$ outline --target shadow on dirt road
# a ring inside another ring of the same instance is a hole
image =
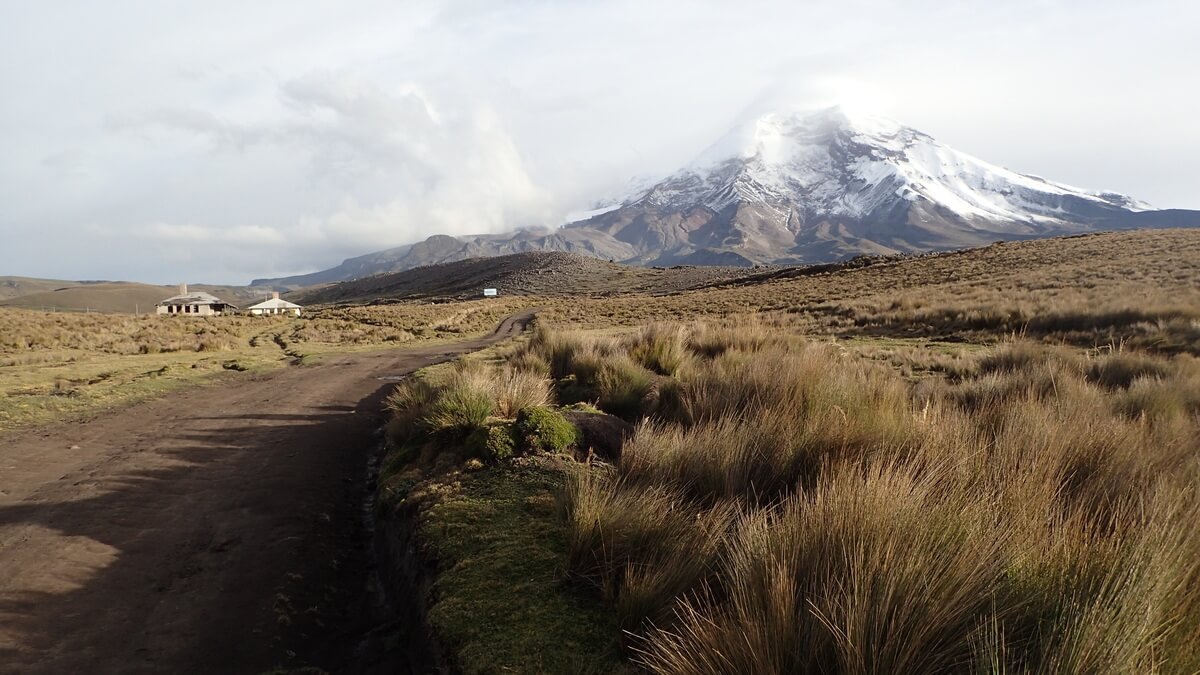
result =
[[[530,311],[508,318],[492,336],[453,345],[340,356],[318,366],[300,367],[183,392],[109,413],[91,421],[25,432],[0,441],[0,673],[104,672],[257,673],[275,667],[318,666],[333,672],[420,671],[420,654],[390,656],[392,662],[366,664],[352,654],[362,635],[380,620],[364,587],[371,560],[361,509],[367,490],[367,465],[378,444],[382,399],[393,385],[377,378],[405,373],[489,345],[521,332],[533,317]]]

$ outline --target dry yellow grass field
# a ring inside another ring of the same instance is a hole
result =
[[[49,313],[0,307],[1,426],[32,423],[142,397],[228,369],[269,367],[321,352],[403,344],[415,340],[443,339],[485,331],[504,315],[521,307],[543,306],[542,322],[559,327],[616,330],[655,321],[745,315],[788,332],[838,337],[844,344],[916,374],[954,370],[965,344],[986,345],[1011,334],[1087,347],[1139,347],[1166,353],[1187,352],[1200,333],[1200,230],[1164,230],[1117,233],[997,245],[962,252],[923,256],[813,274],[803,269],[763,274],[761,279],[669,294],[635,293],[612,297],[513,297],[440,304],[403,303],[320,310],[295,322],[245,317],[179,320],[148,316]]]
[[[1110,331],[1114,337],[1137,324],[1200,316],[1200,230],[1185,229],[1112,233],[994,245],[960,252],[912,257],[876,265],[805,275],[803,268],[786,277],[658,296],[630,296],[546,302],[552,309],[544,316],[556,324],[592,328],[745,313],[773,313],[804,332],[841,335],[944,336],[989,336],[1032,329],[1051,334],[1080,330],[1098,336]],[[1096,318],[1072,325],[1072,317],[1083,313]],[[1131,309],[1136,315],[1107,316]],[[1062,317],[1057,324],[1048,319]]]
[[[506,300],[491,302],[476,301],[445,305],[412,304],[317,311],[300,318],[238,316],[198,318],[41,312],[0,307],[0,430],[41,423],[154,396],[179,386],[201,384],[208,376],[278,367],[341,351],[384,348],[408,343],[454,339],[486,333],[521,303]]]
[[[1016,244],[668,295],[540,300],[548,307],[533,338],[481,372],[478,365],[397,391],[386,497],[418,513],[418,528],[454,565],[441,572],[434,628],[462,649],[466,672],[486,672],[485,663],[520,663],[521,645],[547,662],[570,662],[553,645],[570,642],[593,670],[665,673],[934,673],[1197,672],[1200,668],[1200,492],[1200,231],[1111,234]],[[616,454],[577,444],[564,457],[531,440],[510,392],[540,411],[574,403],[567,416],[594,409],[637,425]],[[511,507],[546,500],[547,490],[557,493],[562,520]],[[501,636],[477,626],[476,609],[507,627]],[[488,537],[476,537],[479,513],[497,513]],[[538,550],[537,567],[516,564],[527,550]],[[541,607],[556,620],[552,629],[537,621]]]

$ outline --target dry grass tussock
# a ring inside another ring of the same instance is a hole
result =
[[[405,427],[416,426],[432,433],[446,432],[465,434],[482,425],[491,417],[514,419],[522,409],[549,406],[553,400],[549,380],[543,375],[509,366],[494,367],[475,361],[458,361],[454,368],[435,386],[420,378],[410,378],[399,385],[386,400],[386,405],[393,413],[397,424]]]
[[[385,495],[396,484],[408,484],[436,474],[466,459],[493,462],[516,455],[547,450],[554,452],[564,450],[575,441],[575,430],[553,406],[555,400],[550,381],[543,372],[469,359],[434,369],[429,373],[402,381],[384,401],[392,414],[386,431],[391,454],[391,482],[384,482]]]
[[[580,465],[564,495],[571,577],[609,602],[618,616],[630,657],[651,673],[925,673],[1196,672],[1200,667],[1200,499],[1200,364],[1191,356],[1170,357],[1132,350],[1089,351],[1017,341],[962,362],[955,376],[908,382],[890,369],[830,344],[786,338],[762,325],[658,325],[627,336],[599,337],[542,330],[512,359],[553,378],[559,393],[583,393],[604,408],[611,389],[649,387],[634,406],[639,426],[615,465]],[[601,376],[605,371],[630,381],[618,386]]]

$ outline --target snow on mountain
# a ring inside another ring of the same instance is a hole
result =
[[[1116,207],[1131,211],[1150,210],[1151,206],[1120,194],[1090,192],[999,167],[941,144],[928,135],[883,117],[850,114],[838,107],[810,112],[771,112],[738,126],[680,171],[647,192],[642,198],[661,208],[700,204],[718,212],[739,200],[799,208],[812,217],[868,218],[900,198],[910,202],[924,200],[965,219],[980,218],[995,222],[1055,222],[1064,216],[1064,197],[1092,201],[1099,207]]]

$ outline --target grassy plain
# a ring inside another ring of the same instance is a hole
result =
[[[467,494],[477,509],[490,509],[489,496],[470,487],[481,469],[492,486],[505,485],[504,473],[533,462],[558,477],[540,485],[556,495],[565,541],[553,601],[583,608],[548,630],[605,630],[620,646],[622,668],[653,673],[929,673],[1196,672],[1200,669],[1200,493],[1200,231],[1125,233],[1012,244],[845,269],[661,295],[539,300],[546,308],[534,339],[509,350],[488,377],[446,377],[423,394],[396,396],[393,508],[416,495],[421,509]],[[501,412],[500,389],[482,383],[521,379],[544,382],[551,396],[536,396],[538,408],[579,402],[635,425],[620,453],[605,455],[577,446],[555,455],[518,440],[511,459],[472,449],[474,430],[512,425],[513,410]],[[522,575],[491,561],[508,559],[518,538],[495,537],[454,563],[492,581],[487,622],[501,622],[516,636],[543,630],[529,597],[504,594]],[[504,636],[478,634],[459,645],[477,659],[506,651]],[[551,642],[525,642],[542,661],[563,656]],[[451,585],[447,598],[461,602],[478,588]],[[439,405],[452,409],[457,423],[431,413]],[[415,452],[409,429],[425,430]]]
[[[0,307],[0,430],[46,423],[63,418],[89,414],[117,405],[156,396],[181,386],[198,386],[214,376],[239,372],[252,372],[305,362],[326,354],[467,337],[486,333],[521,303],[502,300],[491,302],[476,301],[446,305],[413,304],[318,310],[301,318],[236,316],[199,318],[44,312]]]

